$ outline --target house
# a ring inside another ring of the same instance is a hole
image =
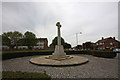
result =
[[[16,48],[24,50],[22,49],[28,49],[28,46],[19,46]]]
[[[102,50],[105,49],[111,49],[119,47],[119,41],[116,40],[115,37],[111,38],[113,37],[103,38],[102,36],[102,39],[97,41],[96,44],[97,49],[101,50],[102,48]]]
[[[33,46],[32,49],[48,49],[48,42],[47,38],[37,38],[37,42],[38,41],[36,46]],[[21,50],[26,49],[28,49],[28,46],[21,44],[23,45],[19,45],[18,44],[17,49]],[[2,45],[2,50],[9,50],[10,48],[6,45]],[[16,46],[13,48],[16,49]]]
[[[34,49],[48,49],[48,42],[47,38],[37,38],[38,42],[37,41],[37,46],[34,46]]]
[[[85,50],[93,50],[95,47],[95,43],[91,42],[86,42],[82,44],[82,49]]]
[[[2,45],[2,50],[8,50],[11,49],[7,46],[6,45]]]
[[[81,50],[82,49],[82,45],[78,45],[73,48],[76,50]]]

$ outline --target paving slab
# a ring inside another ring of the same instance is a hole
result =
[[[88,62],[88,58],[80,56],[75,55],[77,56],[73,55],[68,56],[71,57],[71,58],[60,60],[49,59],[45,58],[50,56],[51,55],[47,56],[40,56],[33,58],[30,59],[30,62],[37,65],[51,66],[64,66],[77,65],[83,64]]]

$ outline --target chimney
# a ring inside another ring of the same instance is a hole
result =
[[[102,41],[104,39],[102,36]]]
[[[112,38],[115,40],[115,37]]]

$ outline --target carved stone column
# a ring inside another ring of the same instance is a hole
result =
[[[61,46],[61,40],[60,29],[61,27],[60,22],[57,22],[56,25],[58,28],[58,36],[57,37],[58,41],[57,39],[58,42],[56,46],[55,47],[55,52],[53,54],[54,57],[58,58],[62,57],[66,57],[66,53],[64,53],[64,49],[62,44]]]

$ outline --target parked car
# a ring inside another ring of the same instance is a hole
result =
[[[115,48],[114,47],[113,52],[119,52],[120,54],[120,48]]]

